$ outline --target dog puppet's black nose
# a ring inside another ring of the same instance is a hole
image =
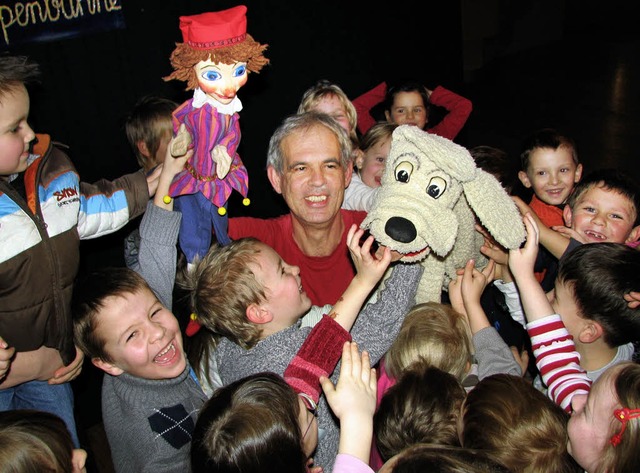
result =
[[[400,217],[392,217],[387,222],[385,226],[385,232],[388,236],[401,243],[410,243],[416,238],[417,234],[415,226],[407,219]]]

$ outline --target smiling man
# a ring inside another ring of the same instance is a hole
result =
[[[288,117],[274,133],[270,141],[267,166],[268,177],[275,191],[282,195],[290,211],[288,214],[272,219],[262,219],[250,217],[230,218],[229,234],[232,239],[251,236],[274,248],[286,262],[300,267],[303,286],[314,305],[334,304],[344,291],[355,274],[346,244],[346,235],[351,225],[361,223],[367,213],[357,211],[341,210],[345,189],[352,177],[351,143],[346,133],[336,120],[324,114],[309,112]]]

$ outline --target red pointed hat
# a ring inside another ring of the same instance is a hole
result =
[[[183,41],[193,48],[206,50],[220,48],[243,42],[246,37],[246,14],[247,8],[243,4],[229,9],[216,12],[209,12],[196,15],[186,16],[179,17]]]

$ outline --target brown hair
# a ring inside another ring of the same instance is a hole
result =
[[[72,457],[74,448],[71,436],[64,421],[54,414],[35,410],[24,409],[0,412],[0,464],[3,472],[35,472],[68,473],[72,471]]]
[[[177,43],[175,48],[170,57],[171,64],[175,71],[164,78],[165,81],[176,79],[187,83],[186,90],[195,90],[198,86],[198,81],[195,73],[194,68],[200,61],[205,61],[210,60],[216,63],[233,64],[237,62],[246,62],[248,71],[258,73],[270,61],[262,54],[268,45],[263,45],[257,42],[247,33],[245,41],[226,47],[207,50],[196,49],[191,47],[186,43]]]
[[[467,373],[472,354],[471,334],[467,323],[464,317],[453,309],[450,305],[433,302],[428,302],[414,306],[406,316],[399,333],[394,342],[386,354],[384,359],[386,372],[392,377],[397,379],[407,367],[418,360],[452,374],[459,380],[463,379]]]
[[[552,471],[558,473],[578,473],[580,469],[567,451],[567,428],[568,414],[528,382],[517,376],[502,374],[496,374],[483,379],[468,394],[462,410],[462,426],[460,438],[463,447],[488,451],[499,461],[515,472],[532,473]]]
[[[26,83],[34,81],[39,78],[40,74],[39,66],[35,63],[31,62],[26,56],[20,56],[0,55],[0,99],[7,95],[13,93],[17,90],[23,87]]]
[[[426,443],[459,446],[457,431],[457,421],[466,392],[455,376],[436,368],[420,364],[413,366],[404,372],[398,382],[387,391],[382,398],[380,406],[374,416],[374,429],[377,445],[382,458],[387,460],[408,446],[418,443]]]
[[[122,296],[126,294],[134,294],[146,291],[153,292],[144,278],[131,269],[122,267],[104,268],[90,273],[76,283],[73,293],[72,305],[74,340],[77,347],[89,358],[97,358],[107,362],[114,362],[111,357],[104,349],[106,341],[99,337],[96,330],[99,323],[100,313],[105,307],[105,302],[108,298]]]
[[[258,373],[244,378],[217,390],[201,410],[194,430],[191,448],[191,469],[193,473],[203,473],[213,471],[220,473],[231,473],[255,471],[276,471],[282,473],[305,473],[306,456],[302,446],[302,434],[298,423],[299,405],[297,394],[281,377],[273,373]]]

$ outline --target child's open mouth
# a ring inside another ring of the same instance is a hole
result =
[[[171,342],[167,347],[154,357],[154,362],[160,364],[166,364],[171,362],[175,357],[177,353],[174,342]]]

